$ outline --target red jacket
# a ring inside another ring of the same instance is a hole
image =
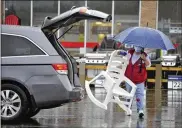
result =
[[[141,64],[141,58],[137,60],[137,62],[133,65],[131,60],[134,52],[134,50],[129,50],[129,52],[131,55],[128,66],[127,67],[125,72],[125,76],[129,78],[133,83],[138,84],[146,81],[147,77],[147,72],[146,68],[145,63],[142,63],[142,66],[140,66]],[[144,53],[146,56],[148,55],[144,52]],[[141,71],[140,73],[140,69],[141,67]]]

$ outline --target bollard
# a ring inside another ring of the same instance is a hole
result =
[[[162,65],[160,64],[156,64],[155,80],[155,107],[157,108],[161,106],[161,98],[162,98],[161,94],[161,90],[162,76]]]
[[[155,91],[157,88],[157,90],[161,89],[162,77],[162,65],[160,64],[156,64],[156,68],[155,77]]]
[[[80,63],[79,66],[79,76],[80,82],[84,90],[85,90],[85,80],[86,76],[85,73],[86,75],[85,68],[85,63]]]

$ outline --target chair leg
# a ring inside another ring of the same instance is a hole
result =
[[[120,101],[119,97],[115,96],[115,101],[125,112],[125,114],[129,116],[132,115],[132,112],[129,106],[128,108],[127,105],[123,104],[121,100]]]
[[[88,95],[88,96],[91,100],[91,101],[101,108],[105,109],[106,111],[107,109],[107,105],[110,101],[112,98],[112,92],[114,85],[115,87],[115,82],[107,73],[103,71],[103,72],[100,73],[100,74],[90,81],[85,81],[85,85],[86,91]],[[110,81],[107,82],[108,86],[109,84],[107,94],[105,99],[103,103],[96,99],[93,95],[90,88],[90,83],[91,83],[100,77],[101,76],[103,76]]]

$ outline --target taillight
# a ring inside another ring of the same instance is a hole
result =
[[[68,74],[68,71],[67,64],[52,64],[53,68],[60,74]]]

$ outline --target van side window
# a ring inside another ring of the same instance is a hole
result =
[[[2,41],[1,44],[1,55],[2,57],[11,56],[20,56],[37,55],[45,55],[45,53],[30,41],[27,39],[23,37],[18,36],[6,35],[1,34]]]

